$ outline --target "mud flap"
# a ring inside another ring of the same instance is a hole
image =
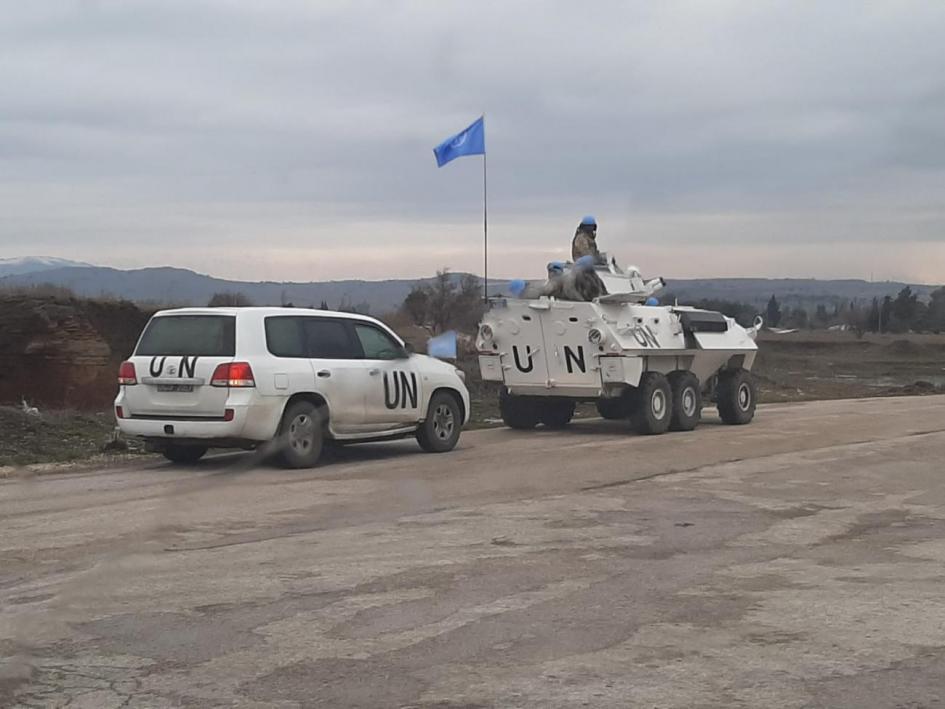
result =
[[[639,357],[605,356],[600,358],[601,374],[601,380],[604,385],[613,384],[628,384],[635,387],[638,385],[643,372],[644,359]]]

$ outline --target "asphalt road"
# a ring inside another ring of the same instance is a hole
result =
[[[945,397],[821,402],[763,407],[750,427],[722,427],[712,415],[696,432],[637,437],[608,421],[583,422],[564,432],[481,431],[465,434],[460,449],[446,456],[423,455],[411,442],[344,448],[324,468],[298,472],[255,466],[250,455],[223,455],[186,470],[155,463],[124,469],[0,480],[0,707],[439,707],[945,707]]]

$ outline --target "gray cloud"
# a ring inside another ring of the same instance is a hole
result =
[[[0,20],[0,232],[0,251],[11,254],[44,251],[127,265],[158,259],[249,278],[262,267],[300,278],[292,248],[311,251],[305,262],[330,264],[319,275],[358,276],[358,267],[335,253],[340,233],[395,273],[413,274],[450,260],[459,269],[478,264],[479,162],[461,160],[437,171],[430,148],[486,110],[492,209],[497,257],[560,249],[577,217],[590,210],[611,225],[615,243],[637,249],[640,238],[658,238],[665,250],[646,249],[656,267],[681,275],[709,275],[729,268],[718,252],[733,243],[750,244],[764,273],[793,276],[802,261],[765,259],[759,243],[782,255],[786,240],[798,244],[872,244],[870,257],[901,275],[945,280],[945,270],[918,269],[912,252],[945,236],[945,6],[935,3],[666,2],[656,3],[478,2],[112,2],[14,3]],[[819,275],[860,275],[873,261],[837,257],[817,264]],[[220,259],[220,248],[239,244],[249,258]],[[694,256],[680,264],[678,249]]]

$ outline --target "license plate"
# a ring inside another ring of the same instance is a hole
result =
[[[193,385],[177,384],[161,384],[157,385],[157,392],[193,392]]]

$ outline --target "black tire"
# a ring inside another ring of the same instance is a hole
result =
[[[193,464],[200,460],[206,454],[208,446],[190,445],[168,444],[163,448],[162,453],[166,459],[175,464]]]
[[[500,393],[499,403],[501,416],[504,422],[508,427],[519,430],[530,430],[535,428],[539,422],[539,409],[533,398],[511,395],[503,388]]]
[[[432,453],[441,453],[451,451],[456,445],[460,437],[463,423],[461,409],[456,397],[446,392],[436,392],[431,399],[426,418],[417,431],[416,437],[419,444],[424,451]]]
[[[717,404],[720,417],[725,424],[734,425],[743,425],[748,423],[753,419],[757,401],[757,390],[752,376],[747,370],[741,369],[720,372],[717,387]]]
[[[623,396],[615,398],[598,399],[596,402],[596,407],[599,414],[602,418],[609,420],[617,420],[626,419],[629,414],[627,404],[627,400]]]
[[[672,392],[672,413],[670,425],[670,430],[677,431],[690,431],[696,428],[701,419],[702,399],[701,386],[698,379],[692,372],[684,371],[678,371],[673,373],[668,377]]]
[[[539,422],[549,429],[561,429],[565,427],[569,424],[573,417],[575,409],[575,401],[566,399],[551,399],[538,404],[538,414]]]
[[[290,405],[284,412],[277,440],[277,451],[284,466],[291,468],[309,468],[316,466],[324,447],[325,432],[324,417],[316,405],[308,401],[299,401]]]
[[[651,435],[662,434],[668,430],[672,417],[672,390],[666,377],[659,372],[645,372],[641,378],[639,385],[631,394],[632,400],[630,419],[633,428],[642,434]]]

